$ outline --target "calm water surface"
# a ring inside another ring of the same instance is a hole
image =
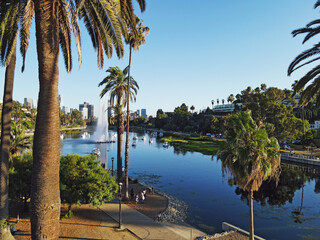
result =
[[[139,137],[136,148],[131,146],[133,133],[130,133],[130,140],[129,175],[183,200],[189,204],[189,213],[187,222],[208,233],[221,232],[221,223],[225,221],[245,229],[249,229],[249,208],[246,200],[245,193],[241,192],[233,183],[228,180],[228,176],[223,176],[221,169],[221,164],[216,157],[206,156],[199,153],[181,152],[171,147],[165,148],[153,137],[153,144],[149,144],[150,134],[142,134],[134,133]],[[255,234],[268,239],[320,239],[320,176],[319,171],[302,168],[290,165],[283,165],[281,179],[277,187],[272,183],[265,184],[262,190],[255,196],[254,207]],[[108,168],[111,168],[111,157],[116,158],[116,143],[110,144],[95,144],[89,139],[82,139],[79,135],[66,135],[61,146],[61,154],[77,154],[82,155],[89,154],[95,147],[100,148],[102,154],[100,160],[107,163]],[[146,137],[145,141],[141,140],[142,136]],[[116,159],[113,165],[116,166]]]

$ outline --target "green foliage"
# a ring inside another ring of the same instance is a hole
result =
[[[19,155],[22,151],[26,149],[30,149],[32,145],[32,138],[30,137],[25,136],[24,131],[25,131],[25,127],[24,126],[21,122],[13,121],[11,127],[11,133],[12,133],[11,137],[10,152],[11,156],[15,155]]]
[[[4,218],[3,218],[1,219],[0,220],[0,228],[3,228],[4,229],[8,227],[9,226],[11,230],[15,225],[13,224],[8,222],[8,220]]]
[[[118,187],[113,177],[110,176],[110,172],[101,167],[99,162],[94,155],[83,156],[75,155],[68,155],[66,156],[62,156],[60,160],[60,182],[61,198],[62,202],[67,203],[70,205],[77,204],[88,204],[99,205],[114,198],[114,193],[117,193]]]
[[[68,155],[66,156],[62,156],[60,160],[60,181],[61,201],[70,205],[77,204],[86,204],[101,205],[104,201],[108,201],[114,198],[114,193],[117,193],[118,187],[113,177],[110,176],[110,172],[102,168],[99,162],[94,155],[83,156],[75,155]],[[13,157],[13,160],[10,168],[9,195],[12,200],[19,201],[27,201],[30,197],[31,178],[32,170],[32,156],[31,151],[20,156]]]
[[[296,104],[292,96],[291,92],[287,90],[283,90],[271,87],[262,92],[259,88],[253,90],[249,87],[237,95],[237,104],[242,104],[240,111],[251,110],[252,116],[256,123],[262,122],[266,123],[273,124],[274,128],[274,132],[269,132],[269,135],[277,138],[281,143],[286,139],[295,139],[299,138],[302,134],[303,130],[303,124],[302,120],[296,117],[293,112],[293,108]],[[305,121],[305,128],[309,127],[307,121]]]
[[[257,191],[260,187],[263,181],[271,177],[277,178],[279,173],[280,158],[279,147],[277,139],[273,137],[269,138],[266,130],[263,124],[257,125],[251,116],[250,110],[245,112],[241,112],[232,115],[226,119],[225,129],[224,133],[226,138],[226,142],[222,148],[220,154],[220,158],[222,161],[222,167],[224,172],[228,171],[234,179],[238,186],[245,191]]]
[[[74,215],[72,211],[68,211],[61,219],[61,220],[66,219],[71,219]]]
[[[20,156],[14,156],[12,159],[11,165],[9,171],[9,195],[10,199],[14,200],[15,201],[22,201],[26,202],[30,197],[30,193],[31,179],[33,159],[31,151],[26,153]]]
[[[172,138],[174,137],[170,137],[168,138],[163,138],[162,137],[161,142],[168,142],[169,144],[174,146],[175,150],[179,150],[195,152],[199,152],[205,155],[216,155],[219,150],[221,145],[221,141],[214,140],[210,138],[202,137],[187,137],[182,139]]]

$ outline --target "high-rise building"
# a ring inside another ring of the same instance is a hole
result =
[[[62,96],[59,94],[59,110],[62,110],[63,104]]]
[[[79,110],[82,115],[82,118],[85,119],[90,119],[94,118],[94,105],[90,105],[88,102],[84,102],[84,104],[79,104]]]
[[[33,104],[33,100],[30,98],[24,98],[24,105],[25,105],[29,108],[33,108],[34,107]]]
[[[147,116],[146,109],[141,109],[141,116],[145,118],[147,118]]]
[[[68,107],[66,106],[62,106],[62,107],[61,111],[65,114],[68,114]]]
[[[88,119],[88,108],[87,107],[83,107],[80,111],[83,121],[84,120]]]

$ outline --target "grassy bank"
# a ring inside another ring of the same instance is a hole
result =
[[[199,152],[205,155],[216,155],[219,150],[222,143],[222,142],[223,141],[205,137],[190,137],[178,138],[171,137],[167,138],[162,138],[161,141],[163,142],[167,142],[171,145],[181,150],[193,152]]]

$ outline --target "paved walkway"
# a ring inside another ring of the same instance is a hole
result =
[[[206,234],[186,224],[177,224],[161,223],[157,222],[125,204],[122,204],[122,227],[128,229],[141,239],[156,240],[164,239],[166,240],[171,239],[178,240],[191,239],[191,232],[192,234],[192,239],[198,236],[202,236],[206,235]],[[113,218],[115,221],[119,221],[119,204],[116,202],[111,202],[98,207],[103,211]]]

